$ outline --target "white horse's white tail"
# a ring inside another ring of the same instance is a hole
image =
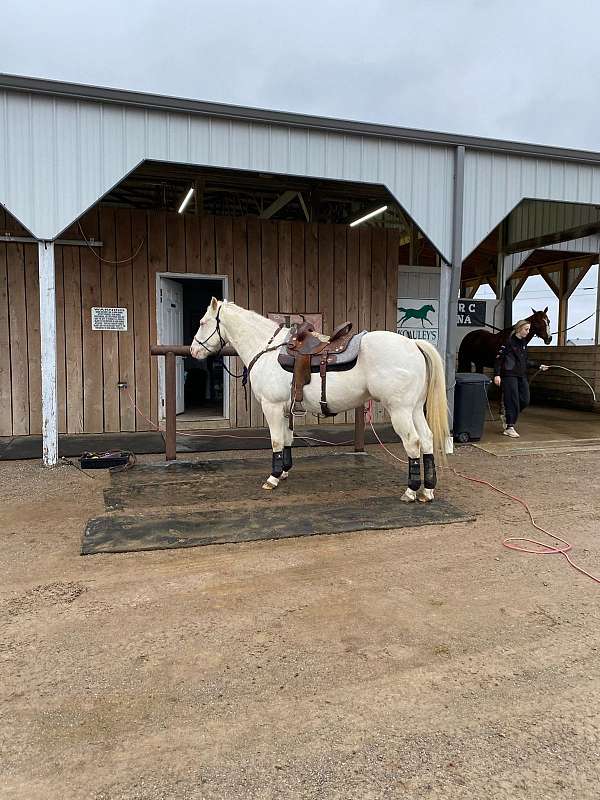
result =
[[[448,438],[450,434],[448,422],[448,411],[444,367],[441,357],[435,347],[426,341],[414,340],[425,357],[427,362],[428,370],[428,379],[426,403],[426,419],[433,435],[434,452],[437,460],[441,463],[446,463],[446,447]]]

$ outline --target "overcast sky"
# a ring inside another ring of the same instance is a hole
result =
[[[600,54],[598,44],[600,4],[586,0],[363,0],[303,0],[299,2],[228,0],[108,0],[89,2],[3,0],[0,33],[0,72],[32,76],[252,106],[600,151]]]
[[[290,2],[231,0],[105,0],[98,2],[55,0],[44,5],[36,0],[3,0],[0,34],[0,71],[55,79],[270,108],[397,124],[405,126],[600,150],[598,93],[600,5],[588,0],[426,0],[329,0]]]

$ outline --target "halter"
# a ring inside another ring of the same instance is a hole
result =
[[[216,325],[215,329],[208,338],[203,341],[199,340],[195,334],[192,340],[195,342],[206,350],[210,355],[217,355],[214,353],[206,346],[206,342],[207,342],[217,333],[219,337],[220,342],[220,346],[219,350],[226,346],[227,343],[222,336],[220,328],[220,317],[219,317],[222,306],[221,304],[218,309],[216,317]]]

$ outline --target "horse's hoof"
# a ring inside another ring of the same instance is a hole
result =
[[[434,494],[432,489],[423,489],[418,492],[417,497],[418,502],[422,503],[426,503],[434,501]]]
[[[281,476],[280,479],[280,480],[284,480],[288,478],[289,473],[284,471]]]
[[[279,483],[279,479],[271,475],[267,480],[262,486],[263,489],[268,490],[272,490],[276,489]]]
[[[407,503],[411,503],[415,502],[416,498],[416,491],[409,489],[407,489],[404,494],[400,497],[401,502]]]
[[[265,482],[262,486],[262,489],[270,491],[273,491],[276,487],[269,484],[270,483]]]

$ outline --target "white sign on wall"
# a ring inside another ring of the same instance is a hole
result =
[[[429,299],[399,298],[397,302],[397,332],[409,338],[428,341],[435,345],[438,341],[439,335],[439,325],[438,321],[439,311],[439,299]]]
[[[127,331],[127,308],[92,307],[91,312],[92,330],[103,331]]]

